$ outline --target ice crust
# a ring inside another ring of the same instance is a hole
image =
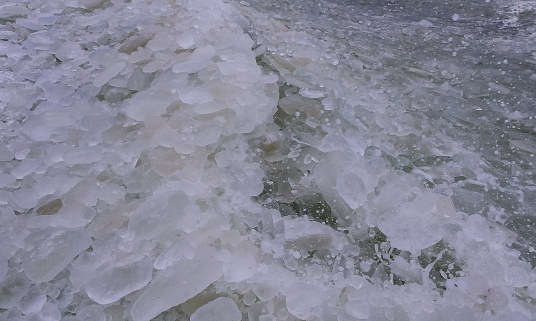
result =
[[[503,225],[516,198],[534,204],[529,194],[513,191],[507,176],[489,167],[499,162],[450,136],[450,128],[480,124],[481,119],[469,113],[462,115],[420,103],[434,101],[446,104],[473,97],[514,94],[515,87],[486,80],[480,93],[470,86],[459,90],[455,74],[464,74],[460,67],[441,61],[430,62],[438,72],[403,65],[396,73],[388,65],[393,53],[376,58],[362,38],[355,38],[362,25],[348,20],[310,21],[305,12],[284,18],[271,1],[167,0],[100,0],[22,1],[0,5],[0,117],[0,321],[22,321],[313,320],[422,321],[426,320],[523,321],[536,319],[536,273],[530,262],[520,259],[520,237]],[[521,154],[524,161],[507,168],[530,190],[530,174],[523,176],[536,148],[530,135],[536,123],[524,113],[512,111],[503,118],[525,129],[500,145]],[[422,20],[403,32],[411,34],[434,28],[440,21]],[[319,14],[337,13],[335,3]],[[502,202],[485,203],[494,192]],[[455,13],[458,25],[469,18]],[[523,227],[531,231],[530,215]],[[298,1],[293,10],[309,5]]]

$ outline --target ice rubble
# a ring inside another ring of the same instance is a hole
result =
[[[425,187],[422,178],[403,172],[407,166],[449,163],[443,158],[392,161],[397,144],[412,145],[411,136],[424,131],[415,117],[391,105],[388,95],[368,86],[382,80],[374,70],[382,64],[368,56],[343,67],[327,40],[320,40],[244,5],[210,1],[161,1],[79,0],[38,2],[27,0],[0,6],[2,62],[1,186],[0,320],[229,320],[527,320],[534,318],[535,274],[511,247],[512,233],[477,214],[469,216],[457,210],[447,191]],[[458,146],[452,147],[467,173],[481,174],[478,156]],[[512,142],[513,146],[524,149],[526,144]],[[350,77],[348,70],[366,78]],[[384,136],[403,137],[394,142]]]

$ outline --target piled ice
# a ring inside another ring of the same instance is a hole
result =
[[[480,155],[433,130],[437,124],[427,124],[425,114],[397,105],[391,94],[398,89],[383,78],[381,61],[363,53],[350,59],[333,46],[346,35],[340,30],[330,39],[286,19],[265,15],[246,2],[228,3],[217,0],[96,0],[40,1],[25,0],[0,5],[1,120],[0,167],[0,320],[94,321],[207,320],[530,320],[535,318],[536,275],[529,263],[519,259],[520,253],[511,247],[516,235],[486,217],[501,210],[479,212],[474,200],[483,202],[484,189],[495,184],[495,177],[483,170]],[[456,94],[449,84],[436,86],[422,79],[433,74],[411,67],[404,74],[413,83],[404,95],[413,95],[430,87],[443,96]],[[529,153],[535,148],[521,137],[510,144]],[[471,192],[452,178],[461,177],[475,186]],[[491,89],[507,95],[504,85],[490,84]]]

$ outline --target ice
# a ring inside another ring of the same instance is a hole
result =
[[[411,251],[420,250],[433,245],[441,240],[445,232],[443,222],[446,221],[455,214],[455,209],[451,199],[434,193],[426,193],[416,197],[413,201],[406,203],[395,209],[382,215],[379,219],[378,226],[383,233],[388,236],[392,245],[400,249]]]
[[[8,263],[7,259],[0,258],[0,282],[2,282],[5,278],[8,272]]]
[[[2,291],[0,291],[0,309],[9,309],[20,302],[23,297],[25,296],[28,291],[30,284],[29,280],[25,277],[23,273],[15,273],[17,274],[12,274],[2,281],[0,284]]]
[[[224,266],[224,275],[226,280],[230,282],[239,282],[251,278],[257,271],[257,259],[252,255],[246,252],[238,251],[231,256]]]
[[[64,161],[69,164],[88,164],[96,162],[102,158],[102,154],[99,148],[95,147],[79,147],[67,151],[64,153],[63,158]]]
[[[285,247],[291,249],[302,251],[311,251],[329,248],[333,240],[332,234],[329,228],[323,224],[305,219],[292,219],[285,217],[283,220],[284,223]]]
[[[353,317],[360,319],[366,320],[370,318],[371,312],[371,305],[365,300],[355,300],[351,301],[348,301],[345,305],[345,309],[347,313]]]
[[[70,41],[66,41],[61,44],[58,47],[54,52],[55,55],[58,60],[65,62],[71,60],[72,60],[81,56],[85,53],[82,51],[79,43]]]
[[[511,147],[531,153],[536,153],[536,144],[534,141],[530,140],[513,140],[509,142]]]
[[[84,8],[89,9],[95,9],[100,7],[104,5],[108,0],[78,0],[78,5]]]
[[[136,120],[142,121],[149,117],[153,116],[157,116],[163,114],[167,108],[173,101],[169,96],[160,94],[156,91],[144,91],[135,95],[131,98],[125,101],[126,105],[126,112],[128,116]]]
[[[14,176],[10,174],[0,173],[0,188],[12,187],[10,186],[17,180]]]
[[[9,148],[7,144],[0,144],[0,161],[9,161],[13,159],[14,157],[14,152]]]
[[[180,95],[180,97],[181,101],[187,104],[191,104],[194,105],[206,103],[213,101],[213,97],[209,91],[204,87],[196,87],[184,92]]]
[[[158,274],[149,285],[136,300],[131,308],[130,312],[134,321],[148,321],[155,317],[159,314],[174,306],[178,305],[195,296],[223,275],[222,263],[215,258],[215,250],[206,249],[197,251],[195,256],[191,259],[184,259],[177,262],[172,266]]]
[[[77,311],[76,316],[78,320],[83,321],[106,321],[106,315],[103,311],[101,306],[96,305],[89,305]]]
[[[59,310],[56,304],[47,302],[43,307],[40,312],[39,314],[41,318],[45,321],[60,321],[62,318],[61,312]]]
[[[199,71],[205,68],[210,64],[210,59],[215,55],[215,50],[213,46],[207,44],[207,46],[196,48],[191,55],[188,60],[188,61],[175,64],[173,67],[173,71],[177,73],[183,72],[190,73],[194,73]]]
[[[106,84],[111,79],[116,76],[124,69],[126,65],[124,61],[120,61],[108,67],[99,75],[94,79],[93,84],[96,87],[100,87]]]
[[[20,309],[23,314],[27,314],[39,312],[47,300],[46,293],[41,290],[39,286],[32,286],[29,290],[25,295],[20,305]]]
[[[26,276],[32,281],[36,283],[47,282],[51,280],[67,266],[75,256],[90,246],[92,242],[86,230],[82,228],[65,230],[65,229],[50,228],[35,231],[25,238],[27,250],[22,257],[22,263]]]
[[[531,302],[536,295],[533,226],[530,216],[533,204],[535,148],[530,136],[536,124],[531,110],[533,67],[530,13],[534,10],[478,1],[454,10],[444,4],[394,7],[368,1],[303,1],[289,7],[274,0],[130,1],[114,0],[6,1],[0,7],[0,80],[0,287],[0,321],[209,320],[468,320],[479,321],[534,320]],[[419,19],[406,19],[414,8]]]
[[[220,297],[202,306],[191,315],[190,320],[193,321],[238,321],[242,320],[242,313],[238,308],[236,304],[231,298]]]
[[[16,17],[25,16],[30,12],[27,7],[23,5],[11,4],[7,3],[9,4],[5,4],[0,7],[0,17],[3,18],[12,18]]]
[[[93,272],[85,287],[87,295],[94,301],[100,304],[107,304],[112,303],[132,292],[140,289],[147,285],[151,279],[152,275],[152,262],[146,259],[141,261],[121,266],[117,266],[105,264]]]
[[[352,173],[342,173],[337,176],[336,183],[336,188],[338,193],[349,206],[353,209],[355,209],[362,205],[366,199],[367,193],[365,186],[362,180],[356,175]]]
[[[323,307],[322,302],[330,295],[321,288],[314,285],[302,282],[296,282],[288,285],[289,289],[287,290],[286,301],[288,312],[300,319],[307,320],[305,319],[319,318],[322,314]]]

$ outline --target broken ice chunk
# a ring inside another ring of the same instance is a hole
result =
[[[232,299],[224,297],[220,297],[202,306],[194,312],[191,316],[190,321],[238,321],[242,320],[242,315],[237,305]]]
[[[95,162],[101,159],[102,155],[101,149],[95,146],[88,147],[80,146],[81,147],[74,148],[66,151],[63,155],[63,159],[66,163],[75,165],[76,164],[90,164]]]
[[[315,317],[319,318],[321,315],[323,307],[323,303],[326,302],[326,294],[323,290],[314,285],[302,282],[295,282],[290,284],[287,292],[286,301],[287,308],[290,313],[301,320],[311,319]]]
[[[26,277],[20,273],[16,274],[13,274],[8,277],[2,282],[0,284],[0,309],[8,309],[19,302],[24,296],[27,292],[29,288],[30,283]]]
[[[303,218],[296,219],[292,219],[288,217],[283,218],[286,242],[285,243],[285,248],[300,251],[302,250],[311,251],[330,248],[333,240],[332,232],[333,230],[329,227],[320,223]]]
[[[107,264],[98,268],[90,279],[86,285],[86,294],[94,301],[101,304],[108,304],[116,301],[128,294],[144,287],[151,280],[152,274],[152,262],[146,259],[139,262],[136,262],[122,266],[111,266]]]
[[[337,176],[336,181],[336,189],[338,193],[349,206],[353,209],[360,207],[367,199],[367,193],[366,188],[361,178],[354,174],[350,173],[343,172]]]
[[[97,305],[89,305],[79,310],[76,314],[77,320],[84,321],[106,321],[106,315],[103,311],[102,307],[101,307]]]
[[[67,230],[54,228],[48,228],[31,233],[25,240],[26,245],[28,249],[22,256],[22,263],[25,273],[30,280],[36,283],[47,282],[51,280],[67,266],[74,257],[91,245],[92,241],[87,231],[83,228],[71,229]]]
[[[70,41],[65,41],[55,50],[54,54],[58,60],[59,60],[63,62],[67,61],[72,60],[85,54],[78,43]]]
[[[127,115],[133,119],[140,121],[142,121],[151,116],[155,116],[163,114],[168,106],[173,102],[173,100],[170,94],[163,94],[158,92],[152,91],[144,91],[135,95],[127,101],[127,105],[125,109]]]
[[[62,200],[60,199],[56,199],[52,201],[51,201],[44,205],[38,208],[37,211],[38,215],[53,215],[57,213],[63,206]]]
[[[448,223],[448,217],[453,216],[456,212],[453,202],[450,198],[440,195],[432,193],[426,193],[417,197],[411,202],[403,204],[392,211],[381,216],[378,221],[378,228],[387,236],[393,247],[403,250],[413,251],[423,249],[433,245],[441,240],[445,232],[445,228]]]
[[[39,286],[33,286],[25,295],[21,303],[20,308],[21,312],[24,314],[34,313],[39,312],[47,300],[46,293],[41,290]]]
[[[210,59],[215,55],[215,50],[213,46],[209,45],[197,48],[191,55],[187,61],[178,63],[173,66],[173,71],[177,73],[182,72],[190,73],[194,73],[199,71],[205,68],[210,64]]]
[[[11,4],[7,4],[0,7],[0,19],[6,19],[6,20],[15,18],[16,17],[20,17],[25,16],[31,11],[24,5]]]
[[[365,300],[351,300],[353,301],[348,301],[345,305],[345,309],[348,314],[358,319],[365,319],[365,320],[370,318],[371,309],[371,305]]]
[[[133,321],[148,321],[172,307],[180,304],[193,297],[202,291],[215,281],[222,276],[223,272],[221,262],[215,258],[217,252],[213,249],[208,247],[202,250],[198,250],[195,257],[190,260],[184,259],[179,261],[158,275],[141,295],[137,299],[134,303],[130,311]]]
[[[225,263],[224,269],[224,273],[225,279],[229,282],[239,282],[249,278],[253,276],[257,271],[257,261],[255,257],[248,253],[241,251],[237,251],[230,257],[229,261]]]
[[[198,104],[207,103],[213,100],[213,97],[211,93],[204,87],[196,87],[182,92],[179,94],[180,98],[184,103],[193,105]]]
[[[101,87],[106,84],[109,80],[116,76],[124,69],[126,65],[124,61],[119,61],[108,67],[98,76],[94,79],[93,85],[96,87]]]

